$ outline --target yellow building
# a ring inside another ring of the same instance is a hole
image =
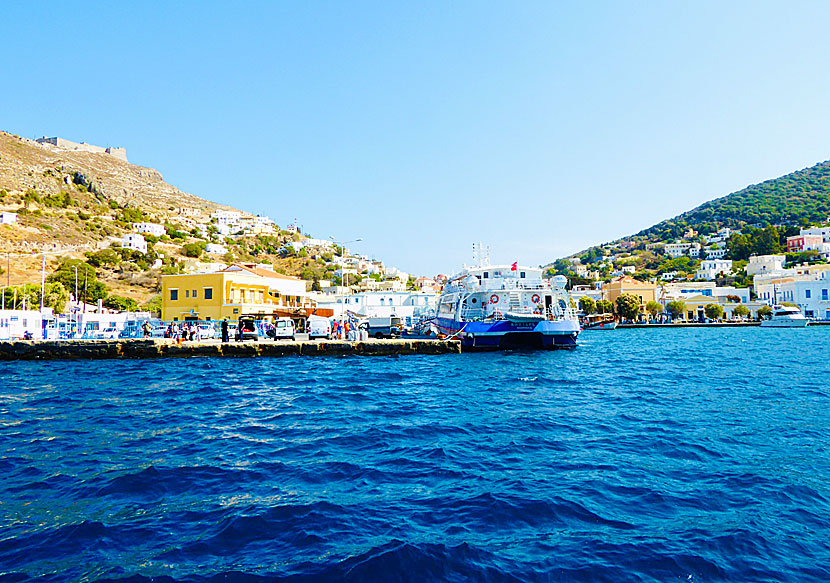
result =
[[[306,284],[304,280],[274,272],[268,264],[234,264],[219,272],[172,275],[162,276],[162,319],[166,321],[238,319],[242,315],[264,314],[273,315],[288,315],[309,312],[313,307],[306,293]]]
[[[624,294],[629,294],[639,298],[640,302],[640,309],[641,313],[645,314],[645,306],[650,301],[656,301],[657,295],[657,288],[656,284],[648,282],[643,282],[628,276],[623,276],[615,279],[603,286],[602,291],[603,299],[610,300],[616,307],[616,299]]]

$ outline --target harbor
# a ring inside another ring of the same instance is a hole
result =
[[[178,342],[172,339],[151,339],[80,340],[68,341],[30,341],[24,340],[0,341],[0,361],[39,360],[74,360],[179,358],[198,357],[249,357],[326,356],[389,356],[419,354],[448,354],[461,352],[461,342],[456,340],[420,339],[372,339],[357,342],[343,341],[263,341],[222,343],[215,339],[196,342]]]

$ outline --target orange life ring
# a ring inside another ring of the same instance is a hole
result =
[[[531,299],[531,301],[535,304],[540,302],[540,297],[538,294],[534,294]]]
[[[496,294],[492,294],[490,297],[490,302],[493,304],[497,304],[499,301],[499,296]]]

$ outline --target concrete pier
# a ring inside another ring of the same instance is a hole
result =
[[[0,341],[0,360],[6,361],[23,360],[96,359],[132,359],[178,357],[268,357],[346,355],[381,356],[419,354],[444,354],[461,352],[460,340],[419,340],[397,339],[382,340],[372,339],[360,342],[334,341],[255,341],[223,343],[213,340],[179,343],[169,339],[125,339],[121,340],[24,341]]]

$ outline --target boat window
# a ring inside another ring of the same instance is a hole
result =
[[[471,301],[473,304],[477,303],[477,299],[476,298],[472,298]]]

